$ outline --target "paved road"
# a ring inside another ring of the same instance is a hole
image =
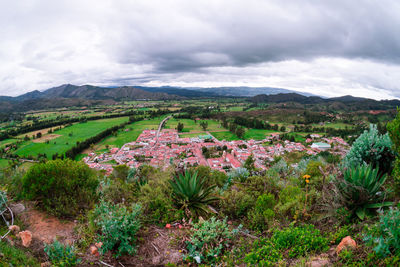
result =
[[[160,132],[165,122],[172,117],[171,115],[162,120],[160,124],[159,125],[156,135],[156,140],[155,144],[158,143],[159,135]]]

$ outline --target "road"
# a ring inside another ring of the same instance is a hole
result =
[[[159,143],[158,142],[159,134],[162,128],[166,121],[172,117],[171,115],[162,120],[160,124],[159,125],[156,135],[156,140],[155,144]]]

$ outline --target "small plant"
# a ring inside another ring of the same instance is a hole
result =
[[[238,232],[241,226],[237,229],[230,230],[227,223],[226,224],[226,219],[222,221],[216,219],[213,217],[209,220],[205,220],[201,221],[193,226],[192,233],[189,241],[187,241],[187,246],[188,254],[185,259],[193,260],[199,263],[215,263],[223,255],[224,251],[230,247],[230,244],[233,238]]]
[[[5,192],[0,190],[0,212],[2,212],[6,207],[8,201],[7,196]]]
[[[389,210],[380,213],[380,221],[370,230],[368,235],[366,235],[364,239],[370,246],[374,246],[373,249],[380,258],[386,257],[390,255],[396,255],[400,256],[400,210],[397,208],[390,208]]]
[[[386,194],[381,189],[386,179],[386,175],[381,175],[378,173],[378,169],[372,169],[372,167],[368,165],[362,165],[355,167],[349,168],[343,172],[343,178],[338,176],[334,179],[334,183],[337,189],[337,193],[342,204],[357,215],[360,219],[364,219],[367,209],[378,208],[385,206],[390,206],[392,202],[383,202]]]
[[[219,199],[212,195],[215,186],[205,186],[205,180],[198,177],[197,172],[185,171],[184,175],[180,174],[170,181],[171,186],[173,191],[173,197],[175,201],[179,208],[183,209],[188,217],[192,215],[207,214],[209,211],[208,205]]]
[[[308,253],[317,252],[328,250],[328,239],[322,236],[321,235],[319,230],[315,229],[313,225],[307,225],[303,226],[295,227],[291,226],[282,230],[276,230],[272,236],[271,240],[277,249],[288,251],[288,258],[295,258],[300,256],[304,256]]]
[[[254,229],[260,230],[264,230],[267,229],[270,223],[274,217],[275,216],[274,207],[276,203],[274,195],[270,194],[264,194],[258,197],[255,207],[252,211],[249,212],[249,216],[250,226]]]
[[[275,266],[278,261],[282,260],[283,257],[281,252],[276,248],[269,238],[261,238],[263,239],[257,240],[253,243],[253,247],[250,253],[245,256],[244,262],[252,266]]]
[[[353,144],[351,148],[344,159],[344,165],[347,167],[352,167],[364,164],[368,164],[375,168],[379,168],[381,173],[388,173],[391,169],[393,160],[395,159],[394,152],[392,149],[392,142],[388,134],[380,135],[376,125],[371,124],[369,131],[364,131],[364,133],[359,136]]]
[[[228,176],[228,180],[229,178],[234,181],[245,182],[249,176],[250,175],[249,171],[245,168],[241,167],[239,167],[229,173]]]
[[[58,241],[56,239],[53,243],[48,245],[46,243],[44,250],[52,264],[56,266],[60,266],[64,267],[75,266],[80,263],[80,261],[77,257],[75,253],[75,250],[73,246],[64,245]]]
[[[140,204],[135,204],[130,207],[130,210],[121,204],[114,205],[114,204],[102,201],[94,210],[95,223],[101,230],[100,240],[103,244],[100,250],[104,253],[108,251],[115,251],[115,256],[118,257],[124,254],[133,255],[136,251],[136,235],[140,228],[141,224],[139,219],[141,208]]]

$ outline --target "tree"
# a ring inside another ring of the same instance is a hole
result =
[[[178,132],[182,132],[184,127],[184,124],[180,122],[179,122],[176,129],[177,129]]]
[[[201,120],[200,125],[204,131],[206,131],[208,127],[208,122],[206,121],[202,121]]]
[[[252,153],[251,155],[250,153],[250,155],[246,160],[243,165],[243,167],[250,171],[250,170],[254,170],[255,168],[254,164],[255,160]]]
[[[285,132],[286,131],[286,127],[285,126],[281,126],[280,130],[281,132]]]
[[[238,138],[242,139],[243,138],[245,133],[245,129],[243,127],[239,127],[235,130],[237,131],[235,132],[238,137]]]
[[[41,138],[42,137],[42,133],[40,132],[39,131],[36,135],[36,138]]]

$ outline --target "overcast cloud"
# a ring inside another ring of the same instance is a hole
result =
[[[278,87],[308,92],[325,96],[336,96],[348,94],[379,99],[400,98],[400,0],[363,1],[335,0],[330,1],[304,0],[283,1],[249,0],[202,0],[194,1],[144,0],[140,1],[106,0],[87,1],[83,0],[22,0],[14,1],[0,0],[0,95],[16,95],[37,89],[41,90],[67,83],[75,84],[114,85],[237,86],[263,86]]]

